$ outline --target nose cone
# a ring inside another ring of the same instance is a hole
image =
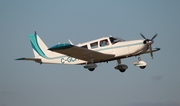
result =
[[[145,39],[143,43],[146,44],[150,45],[154,43],[154,41],[152,40],[146,39],[146,41]]]
[[[155,42],[151,40],[148,41],[149,44],[153,44]]]

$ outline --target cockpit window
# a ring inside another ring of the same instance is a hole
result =
[[[109,43],[107,39],[103,39],[105,40],[101,40],[100,43],[100,47],[107,46],[109,45]]]
[[[112,44],[114,44],[118,42],[122,42],[126,40],[124,40],[119,38],[114,37],[110,37],[110,40]]]

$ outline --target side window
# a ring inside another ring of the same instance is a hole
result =
[[[100,46],[103,47],[104,46],[108,46],[109,44],[108,40],[106,38],[105,40],[101,40],[100,42]]]
[[[98,42],[95,42],[90,44],[91,48],[91,49],[98,48]]]
[[[81,47],[84,48],[88,49],[87,45],[85,45],[83,46]]]

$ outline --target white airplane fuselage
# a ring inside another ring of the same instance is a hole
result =
[[[159,48],[153,48],[152,50],[152,44],[154,43],[154,39],[157,35],[156,33],[151,39],[147,39],[143,34],[139,34],[145,39],[139,40],[134,40],[126,41],[120,38],[109,36],[111,37],[105,37],[94,40],[76,45],[72,45],[74,44],[69,40],[69,43],[59,43],[51,47],[49,49],[36,33],[33,34],[29,34],[28,38],[29,37],[33,52],[34,52],[34,57],[32,58],[27,58],[27,57],[15,59],[18,60],[29,60],[34,61],[41,64],[69,64],[84,65],[84,68],[89,69],[87,70],[92,71],[97,67],[96,63],[106,62],[110,61],[117,60],[118,65],[114,67],[115,69],[120,71],[121,72],[125,72],[128,67],[127,65],[121,63],[121,59],[128,58],[134,56],[138,56],[138,60],[137,62],[133,62],[134,65],[139,67],[143,70],[147,65],[146,61],[141,60],[140,55],[148,53],[150,53],[150,55],[153,59],[153,52],[159,51],[161,49]]]

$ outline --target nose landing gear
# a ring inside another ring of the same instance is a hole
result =
[[[140,56],[138,56],[138,62],[133,62],[134,65],[140,67],[142,69],[146,68],[147,64],[146,62],[141,60]]]

